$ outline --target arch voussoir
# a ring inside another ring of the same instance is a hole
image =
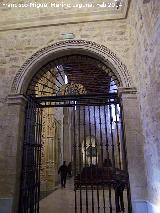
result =
[[[11,94],[25,94],[26,88],[28,85],[29,80],[31,75],[33,75],[36,70],[42,66],[44,61],[48,61],[52,58],[53,59],[60,56],[67,54],[73,54],[74,52],[78,53],[87,54],[96,58],[107,64],[113,71],[117,76],[121,82],[121,86],[126,88],[133,87],[133,83],[126,66],[120,61],[116,54],[106,47],[102,45],[100,45],[94,42],[82,40],[65,40],[67,41],[63,41],[55,43],[49,46],[45,47],[41,49],[35,53],[27,60],[25,62],[21,67],[17,73],[13,81],[13,83],[11,89]]]

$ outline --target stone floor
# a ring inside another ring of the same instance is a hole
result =
[[[75,213],[75,193],[73,190],[73,180],[68,180],[67,185],[66,183],[66,188],[61,188],[59,185],[58,189],[48,196],[40,201],[40,213]],[[103,190],[100,190],[99,193],[100,206],[100,210],[99,213],[110,213],[109,202],[109,191],[105,189],[105,196],[103,196]],[[92,213],[92,196],[94,199],[94,213],[98,213],[97,202],[97,192],[98,191],[94,190],[93,195],[91,191],[88,191],[88,203],[89,209],[88,213]],[[82,199],[82,213],[86,213],[86,191],[84,190],[81,195]],[[77,191],[77,213],[80,213],[80,193],[81,192]],[[114,196],[114,192],[112,190],[112,213],[116,213],[114,202],[115,198]],[[103,200],[104,201],[103,197],[105,197],[105,205],[106,207],[104,212],[104,204]],[[124,196],[126,197],[126,193],[123,194],[125,194]],[[127,209],[127,206],[124,207]],[[124,212],[127,213],[127,211]]]
[[[40,213],[70,213],[74,212],[74,196],[73,185],[73,181],[71,180],[69,180],[66,185],[66,188],[61,188],[59,185],[59,188],[51,194],[47,196],[47,197],[40,201]]]

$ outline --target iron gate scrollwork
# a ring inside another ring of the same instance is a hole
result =
[[[39,211],[40,186],[40,174],[41,152],[41,142],[42,120],[42,110],[37,103],[30,98],[28,98],[28,101],[26,109],[25,126],[25,130],[23,147],[22,168],[21,180],[20,195],[19,209],[19,213],[38,213]]]

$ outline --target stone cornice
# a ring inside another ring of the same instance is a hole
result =
[[[126,88],[128,87],[120,87],[118,90],[119,94],[136,94],[137,93],[137,89],[134,87]]]
[[[128,8],[128,0],[124,1],[124,5],[121,9],[117,10],[112,10],[108,8],[102,9],[95,11],[94,12],[94,8],[88,12],[87,11],[83,12],[80,9],[76,11],[67,11],[67,13],[64,9],[64,13],[60,12],[54,12],[54,16],[52,11],[47,15],[38,15],[38,17],[30,17],[28,14],[28,17],[17,19],[16,15],[14,16],[11,12],[12,18],[8,19],[7,20],[7,15],[5,20],[0,21],[0,31],[14,30],[28,28],[57,25],[64,24],[86,22],[96,21],[115,20],[122,19],[126,18],[126,16]],[[20,10],[20,8],[15,8],[12,10]],[[30,8],[25,8],[28,9],[32,9]],[[3,13],[3,11],[0,12]],[[15,11],[14,14],[16,14]]]
[[[120,97],[125,98],[135,98],[133,99],[137,98],[137,89],[134,87],[127,88],[125,87],[122,87],[118,88],[118,93]]]
[[[8,106],[9,105],[14,105],[12,104],[17,105],[21,105],[25,106],[25,105],[27,102],[27,100],[25,96],[21,95],[9,95],[7,99]]]

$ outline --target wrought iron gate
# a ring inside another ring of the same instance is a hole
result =
[[[122,106],[121,105],[120,100],[117,94],[99,95],[76,95],[66,96],[36,97],[34,101],[30,101],[27,108],[26,117],[25,137],[23,157],[21,194],[20,203],[20,213],[38,213],[39,211],[40,164],[41,144],[41,127],[42,123],[41,112],[41,108],[52,107],[66,107],[70,110],[72,131],[72,147],[74,180],[75,202],[73,212],[78,213],[112,213],[125,212],[132,213],[127,164],[126,148],[124,135]]]
[[[41,141],[42,119],[42,111],[38,104],[34,102],[31,98],[29,98],[26,110],[25,125],[25,130],[23,147],[22,168],[21,181],[20,196],[19,209],[19,213],[38,213],[39,211],[40,186],[40,173],[41,151]]]
[[[73,115],[74,137],[73,141],[74,153],[74,175],[75,197],[75,213],[83,212],[90,213],[108,213],[131,212],[131,205],[129,185],[129,180],[127,168],[126,148],[125,146],[121,106],[120,105],[120,101],[117,95],[110,94],[108,97],[104,96],[90,97],[87,99],[81,99],[76,101],[76,110],[73,110]]]

